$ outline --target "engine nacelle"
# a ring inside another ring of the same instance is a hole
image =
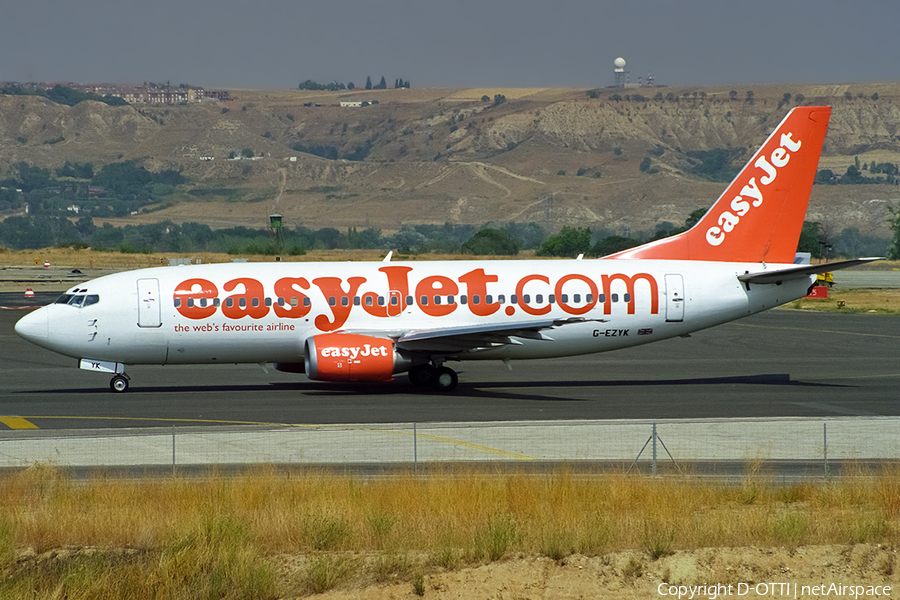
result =
[[[392,379],[394,373],[405,371],[409,368],[410,361],[398,353],[393,340],[355,334],[333,333],[314,336],[306,340],[304,352],[305,370],[307,377],[314,380],[339,381],[387,381]]]

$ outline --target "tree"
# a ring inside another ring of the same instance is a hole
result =
[[[367,76],[365,87],[366,90],[370,90],[373,88],[371,78],[370,76]]]
[[[575,257],[579,254],[583,254],[591,251],[591,230],[588,228],[573,228],[564,226],[559,235],[549,237],[538,249],[536,255],[541,256]]]
[[[507,231],[490,228],[486,228],[479,231],[461,246],[460,250],[464,253],[477,255],[481,256],[486,255],[496,255],[513,256],[519,253],[521,249],[521,243]]]
[[[643,172],[647,172],[650,170],[651,164],[651,159],[648,157],[644,157],[639,166],[640,171]]]
[[[686,219],[684,225],[684,229],[687,230],[691,228],[695,225],[701,220],[708,210],[707,208],[703,207],[693,210]]]
[[[598,241],[591,249],[591,253],[597,256],[605,256],[632,248],[641,245],[640,240],[613,235]]]
[[[889,207],[892,216],[889,221],[889,226],[893,234],[893,236],[887,257],[891,260],[900,260],[900,209],[897,209]]]
[[[820,243],[822,236],[821,225],[817,222],[812,222],[804,221],[799,240],[797,252],[809,252],[813,258],[822,258],[823,254],[823,244]]]

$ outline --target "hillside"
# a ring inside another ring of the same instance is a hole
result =
[[[404,223],[483,223],[491,221],[535,221],[553,230],[569,224],[626,233],[651,229],[665,220],[679,225],[692,210],[710,205],[726,186],[688,174],[697,161],[688,152],[721,148],[755,150],[801,94],[804,104],[827,104],[835,107],[820,166],[842,175],[853,161],[900,163],[900,84],[792,86],[733,88],[646,88],[600,91],[597,99],[578,89],[395,90],[332,92],[233,90],[231,102],[167,107],[134,106],[114,107],[88,101],[69,108],[37,97],[0,96],[0,179],[19,161],[53,170],[67,161],[100,165],[132,158],[151,170],[180,169],[200,195],[178,192],[163,206],[123,219],[108,219],[115,225],[171,220],[204,222],[216,227],[240,225],[263,227],[270,212],[282,212],[287,226],[377,227],[390,232]],[[834,232],[850,227],[886,237],[887,206],[900,204],[900,186],[874,185],[814,186],[808,217]],[[340,108],[339,99],[378,100],[378,104],[360,108]],[[245,149],[251,149],[260,160],[226,160]],[[649,156],[654,174],[641,172],[638,165]],[[481,99],[505,95],[502,105]],[[779,107],[785,92],[792,95],[791,102]]]

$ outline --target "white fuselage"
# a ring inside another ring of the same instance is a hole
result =
[[[503,326],[526,328],[529,323],[556,321],[536,335],[512,336],[512,343],[482,344],[464,351],[447,350],[447,360],[546,358],[601,352],[674,337],[747,316],[805,296],[814,276],[776,285],[742,284],[737,275],[788,266],[713,262],[653,260],[573,260],[519,261],[490,261],[299,263],[242,263],[154,268],[109,275],[82,284],[66,292],[76,300],[43,307],[21,320],[15,329],[23,337],[53,351],[75,358],[126,364],[302,363],[305,341],[314,335],[332,332],[350,332],[395,339],[403,333]],[[411,341],[406,349],[441,347],[434,336],[426,343]],[[79,303],[79,296],[95,298]]]

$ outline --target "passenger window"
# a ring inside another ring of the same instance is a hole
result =
[[[220,299],[218,298],[214,298],[213,301],[213,306],[215,307],[219,307],[220,305]]]
[[[345,297],[347,296],[341,298],[341,306],[345,307],[349,306],[349,297]]]
[[[174,306],[176,309],[181,307],[181,299],[179,298],[175,298],[174,301]],[[59,300],[56,302],[59,303]]]
[[[272,306],[272,299],[268,297],[266,298],[265,299],[265,306],[270,307]]]
[[[240,297],[238,303],[239,301],[239,307],[242,308],[246,308],[247,303],[246,302],[246,298],[242,297]]]
[[[259,299],[260,298],[255,297],[251,299],[251,304],[253,308],[259,307],[260,302]]]
[[[190,308],[194,307],[194,299],[190,298],[188,298],[187,301],[187,307]]]
[[[568,295],[566,294],[561,294],[560,298],[560,302],[566,304],[564,303],[568,303]]]
[[[549,297],[549,302],[550,304],[554,304],[555,302],[555,294],[550,294]]]
[[[541,294],[537,294],[536,297],[536,303],[538,304],[542,304],[543,302],[543,295]]]
[[[451,305],[455,304],[455,300],[454,296],[450,295],[452,296],[448,296],[447,301],[447,303]]]
[[[614,303],[618,302],[618,294],[613,293],[612,295],[611,293],[611,301]]]
[[[434,304],[436,305],[440,305],[442,301],[440,296],[434,296],[433,299]]]
[[[226,297],[225,303],[226,307],[231,308],[234,306],[234,301],[232,297],[228,297],[227,299]]]
[[[328,302],[329,306],[333,306],[332,307],[336,306],[336,301],[335,297],[329,297]]]
[[[575,303],[580,303],[581,301],[580,294],[574,294],[573,299]],[[565,295],[563,295],[563,302],[566,302]]]
[[[625,302],[631,302],[631,295],[627,293],[626,293],[623,298]]]
[[[368,306],[373,306],[373,297],[371,296],[366,296],[365,299],[365,305]]]
[[[491,295],[486,295],[485,299],[485,303],[488,304],[494,303]]]
[[[354,307],[355,306],[360,306],[361,302],[361,301],[360,297],[356,296],[355,296],[353,300]]]
[[[503,304],[505,304],[505,295],[504,295],[500,294],[502,295],[498,295],[498,303],[502,305]]]
[[[424,306],[427,306],[428,304],[428,297],[424,295],[420,297],[420,304]]]
[[[207,305],[207,299],[205,298],[201,298],[199,304],[201,308],[205,308]]]
[[[460,304],[465,305],[467,304],[467,296],[465,295],[461,295],[460,298]]]
[[[310,307],[311,305],[311,301],[308,297],[304,297],[303,303],[304,307]]]
[[[517,304],[518,302],[518,297],[516,294],[512,294],[510,298],[510,302],[513,304]]]
[[[385,298],[380,296],[378,298],[378,305],[380,306],[384,306],[385,304]]]
[[[393,296],[390,298],[390,302],[391,306],[398,306],[399,302],[399,298],[397,296]],[[410,303],[411,305],[411,302],[407,302]]]

